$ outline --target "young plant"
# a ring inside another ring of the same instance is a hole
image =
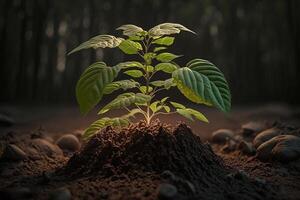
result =
[[[209,106],[214,106],[222,111],[226,112],[230,110],[231,104],[231,96],[229,88],[224,76],[220,70],[213,64],[207,60],[199,59],[194,59],[187,63],[185,67],[181,67],[173,61],[181,56],[167,52],[167,48],[173,44],[175,39],[172,35],[185,31],[196,34],[191,30],[182,25],[174,23],[164,23],[156,26],[147,31],[137,26],[129,24],[120,26],[117,30],[121,30],[126,38],[117,37],[110,35],[98,35],[83,43],[69,53],[71,54],[80,50],[90,48],[114,48],[118,47],[123,53],[131,55],[136,55],[142,58],[138,61],[128,61],[120,63],[110,67],[103,62],[97,62],[88,67],[81,76],[76,87],[76,96],[82,113],[86,114],[100,102],[104,95],[110,94],[120,89],[126,92],[119,95],[112,101],[103,107],[98,113],[102,117],[93,123],[85,130],[84,137],[88,138],[104,127],[109,126],[127,126],[135,115],[140,114],[144,117],[147,124],[150,124],[153,117],[162,114],[168,114],[177,113],[191,120],[196,119],[205,122],[209,122],[203,114],[196,110],[187,107],[177,102],[171,101],[169,97],[165,97],[157,100],[156,95],[161,91],[170,89],[172,87],[177,87],[182,94],[192,102]],[[122,108],[126,109],[128,113],[122,116],[111,118],[102,116],[113,109],[120,109]],[[153,80],[157,72],[163,72],[169,74],[170,78],[163,80]],[[131,79],[114,81],[121,72],[131,77]],[[127,92],[131,90],[135,92]]]

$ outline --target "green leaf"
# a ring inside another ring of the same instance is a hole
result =
[[[157,110],[158,107],[156,106],[161,102],[159,101],[154,101],[154,102],[150,104],[150,110],[151,108],[152,112],[156,113],[154,112],[157,112],[158,108]]]
[[[125,93],[120,95],[100,110],[98,114],[103,114],[110,110],[111,109],[117,109],[127,107],[133,104],[141,104],[149,102],[151,100],[151,96],[140,93],[134,94],[136,93]]]
[[[187,108],[183,105],[179,103],[170,101],[171,105],[176,108],[180,109],[184,109]]]
[[[138,88],[140,89],[139,90],[144,94],[146,94],[147,87],[146,86],[142,86]],[[154,91],[152,90],[154,89],[150,86],[148,86],[148,92]]]
[[[161,99],[162,104],[163,103],[170,97],[163,97],[165,98]]]
[[[150,82],[150,84],[156,87],[163,87],[168,90],[169,89],[173,86],[175,86],[177,85],[173,82],[173,78],[172,78],[162,81],[161,80],[155,81]]]
[[[142,36],[131,36],[127,39],[134,41],[141,41],[145,38]]]
[[[139,87],[139,83],[135,81],[131,80],[120,80],[122,81],[117,81],[107,84],[104,89],[103,94],[110,94],[115,91],[119,89],[128,90],[126,89],[131,89],[137,87]]]
[[[221,110],[225,112],[229,112],[231,105],[231,96],[229,88],[224,76],[218,68],[214,65],[208,61],[200,59],[195,59],[187,64],[187,67],[181,68],[173,72],[172,76],[179,90],[189,99],[194,102],[198,103],[202,103],[208,105],[213,105]]]
[[[160,63],[156,65],[155,68],[156,71],[163,71],[167,73],[171,73],[177,69],[177,66],[171,63]]]
[[[150,84],[156,87],[160,87],[164,86],[165,82],[166,81],[157,80],[159,81],[154,81],[150,82]]]
[[[142,77],[143,76],[143,72],[139,70],[127,70],[129,71],[125,71],[124,73],[132,77],[137,78]]]
[[[118,47],[125,53],[128,54],[137,54],[139,50],[142,50],[142,47],[140,43],[129,40],[125,40],[121,42]]]
[[[190,112],[185,109],[176,109],[176,112],[186,118],[191,120],[192,122],[194,120],[193,117]]]
[[[80,111],[84,114],[88,113],[101,99],[103,95],[103,91],[107,84],[111,83],[113,80],[117,75],[120,70],[120,68],[116,66],[112,67],[107,67],[105,63],[103,62],[97,62],[88,67],[83,73],[77,83],[76,88],[76,96],[80,107]]]
[[[75,52],[79,51],[83,49],[94,48],[92,49],[102,48],[106,48],[106,47],[110,48],[114,48],[120,45],[120,43],[125,39],[121,38],[116,38],[115,36],[109,35],[98,35],[81,44],[70,52],[67,54],[69,55]]]
[[[185,117],[191,120],[192,122],[194,119],[194,117],[199,120],[204,122],[208,123],[208,121],[206,117],[201,113],[200,112],[190,108],[183,108],[185,109],[178,108],[180,109],[176,109],[176,112]]]
[[[125,118],[121,118],[115,117],[117,118],[111,118],[105,117],[96,121],[89,126],[84,132],[83,137],[84,139],[88,139],[94,135],[103,128],[107,126],[122,127],[126,126],[129,124],[129,120]]]
[[[193,116],[197,119],[204,122],[208,123],[209,122],[207,118],[200,112],[196,110],[189,108],[186,110],[190,111]]]
[[[123,35],[130,36],[128,37],[133,36],[140,35],[144,30],[142,28],[135,25],[129,24],[125,24],[127,25],[123,25],[117,28],[116,30],[121,30],[123,31]]]
[[[156,52],[166,49],[168,48],[166,47],[155,47],[153,51]]]
[[[166,37],[161,38],[157,39],[152,42],[154,44],[164,45],[169,46],[173,44],[175,38],[173,37],[166,36]]]
[[[181,55],[177,55],[170,53],[162,53],[158,55],[157,54],[156,58],[158,61],[165,62],[169,62],[176,58],[181,57]]]
[[[139,63],[141,62],[133,61],[129,61],[125,62],[122,62],[116,65],[118,66],[122,69],[126,69],[135,67],[139,68],[143,68],[144,67],[143,64]]]
[[[181,32],[181,31],[185,31],[190,32],[196,34],[196,33],[191,30],[180,24],[174,23],[162,23],[150,29],[148,32],[151,37],[159,37],[165,35],[177,34]]]
[[[163,107],[168,114],[170,111],[170,107],[165,105]]]

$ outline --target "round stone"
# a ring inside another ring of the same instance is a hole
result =
[[[300,158],[300,138],[296,136],[292,135],[278,135],[280,136],[276,136],[262,144],[258,147],[257,152],[257,157],[262,160],[268,160],[270,159],[277,160],[284,163],[287,162],[296,160]]]
[[[34,149],[39,153],[46,154],[48,156],[61,155],[63,154],[61,150],[58,146],[47,141],[48,140],[41,139],[37,138],[39,139],[34,139],[31,144]]]
[[[78,151],[80,148],[80,143],[77,137],[71,134],[66,134],[68,135],[64,135],[57,140],[56,143],[61,149],[71,151],[71,152]]]
[[[234,137],[234,134],[232,130],[226,129],[221,129],[214,131],[212,134],[212,141],[215,143],[225,143],[230,139]]]
[[[256,133],[259,132],[260,132],[265,129],[265,125],[263,123],[251,121],[252,122],[249,122],[245,124],[243,124],[241,128],[242,128],[243,134],[245,136],[251,136]]]
[[[280,135],[281,133],[281,131],[277,128],[272,128],[265,130],[261,132],[254,138],[253,143],[254,147],[257,148],[263,143],[271,139],[276,136]]]

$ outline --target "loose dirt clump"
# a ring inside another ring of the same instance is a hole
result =
[[[251,179],[244,171],[237,171],[225,165],[222,159],[213,152],[209,144],[205,144],[201,142],[200,138],[192,133],[191,129],[184,124],[180,124],[175,128],[156,122],[148,126],[142,122],[123,129],[119,130],[108,127],[97,134],[84,146],[80,152],[73,155],[65,167],[60,173],[66,176],[74,178],[95,176],[107,177],[118,176],[125,174],[129,177],[136,177],[140,173],[164,174],[166,170],[178,177],[172,180],[167,180],[177,187],[181,197],[192,199],[281,199],[280,195],[276,189],[267,184]],[[196,187],[194,193],[178,184],[178,179],[188,181],[189,185]]]

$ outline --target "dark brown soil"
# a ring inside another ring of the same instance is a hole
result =
[[[122,131],[107,129],[106,137],[112,141],[108,142],[99,134],[97,141],[93,139],[94,145],[90,145],[90,156],[83,156],[87,146],[80,140],[83,147],[81,151],[69,161],[74,154],[70,153],[47,155],[31,144],[35,138],[44,138],[54,145],[58,138],[66,134],[76,135],[79,139],[83,129],[96,119],[90,117],[82,118],[79,113],[77,107],[71,108],[62,107],[56,108],[57,113],[52,113],[55,109],[47,106],[47,110],[29,106],[26,112],[14,114],[16,124],[11,127],[0,127],[0,158],[3,148],[8,144],[14,144],[26,152],[28,157],[24,160],[18,162],[12,161],[0,161],[0,199],[47,199],[60,188],[67,190],[71,193],[72,199],[92,199],[127,200],[140,199],[153,200],[158,199],[163,183],[169,183],[177,187],[178,193],[173,199],[277,199],[298,200],[300,195],[300,160],[290,163],[263,162],[255,158],[255,155],[243,155],[240,150],[226,152],[222,150],[225,145],[212,144],[212,152],[209,145],[202,142],[210,139],[213,131],[222,128],[228,128],[234,131],[235,135],[241,134],[241,125],[250,121],[267,122],[272,125],[274,120],[282,120],[288,124],[299,127],[300,122],[299,115],[293,115],[294,111],[300,112],[296,107],[287,108],[280,106],[244,107],[233,111],[230,115],[225,115],[212,109],[202,110],[213,123],[188,123],[192,128],[194,134],[201,137],[202,141],[188,130],[185,125],[181,125],[176,133],[165,125],[161,129],[159,123],[151,127],[146,127],[142,124],[133,126]],[[161,116],[160,120],[170,124],[174,127],[182,118],[176,114],[168,116]],[[299,135],[299,133],[289,129],[289,134]],[[117,111],[111,114],[117,116],[123,114]],[[79,157],[86,160],[79,165]],[[106,153],[102,150],[106,148]]]
[[[198,136],[194,135],[191,130],[184,124],[180,124],[173,130],[168,126],[157,123],[147,127],[144,123],[139,123],[128,128],[117,131],[109,127],[96,135],[86,144],[82,151],[74,155],[69,161],[63,171],[59,172],[66,176],[79,177],[102,176],[106,177],[117,176],[135,176],[140,173],[148,173],[160,175],[163,179],[167,172],[173,174],[181,179],[186,180],[195,186],[195,193],[190,191],[191,188],[186,187],[171,179],[169,181],[176,185],[181,193],[178,198],[201,199],[282,199],[276,190],[256,180],[251,179],[244,172],[238,171],[226,166],[221,158],[214,153],[209,144],[203,144]]]

